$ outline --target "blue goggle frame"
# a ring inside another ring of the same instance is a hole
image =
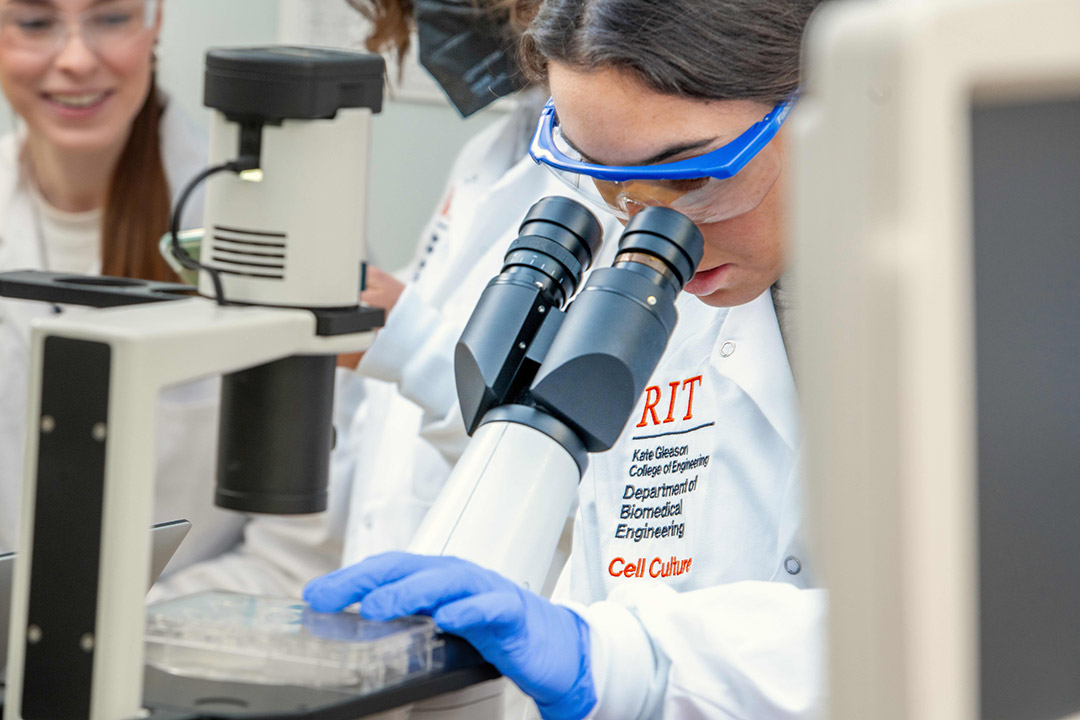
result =
[[[787,118],[794,104],[794,97],[777,105],[764,118],[753,125],[734,140],[720,148],[699,156],[673,162],[636,166],[613,166],[593,164],[571,158],[558,149],[553,137],[554,129],[558,123],[553,99],[549,99],[541,112],[537,128],[530,146],[529,154],[536,162],[560,170],[579,174],[607,181],[658,179],[692,179],[706,177],[721,179],[731,178],[746,166],[774,137]]]

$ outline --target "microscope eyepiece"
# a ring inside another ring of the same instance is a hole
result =
[[[589,265],[602,240],[602,228],[593,213],[579,203],[568,198],[556,196],[550,196],[537,201],[529,210],[519,226],[519,235],[525,235],[528,227],[534,223],[559,226],[569,232],[577,241],[565,238],[568,242],[563,245],[567,250],[573,251],[584,267]]]
[[[619,251],[614,263],[616,267],[626,262],[637,262],[653,268],[674,282],[674,294],[680,292],[685,284],[693,277],[695,270],[703,255],[703,236],[694,223],[677,211],[657,206],[644,209],[633,217],[627,225],[619,242]]]
[[[576,291],[602,242],[603,230],[595,216],[581,204],[564,197],[546,197],[535,203],[529,210],[519,228],[519,234],[507,250],[501,272],[490,281],[479,300],[455,350],[455,374],[460,405],[467,430],[471,435],[489,409],[509,401],[527,387],[543,353],[544,339],[554,332],[561,317],[560,311]]]
[[[613,267],[595,270],[569,310],[529,389],[534,403],[572,429],[590,453],[608,450],[617,439],[665,349],[677,319],[675,300],[701,260],[704,247],[703,235],[691,221],[676,211],[660,207],[647,208],[633,217],[623,232]]]
[[[602,227],[593,214],[580,204],[566,197],[545,197],[531,207],[520,226],[518,238],[512,243],[504,259],[503,275],[508,277],[524,274],[551,296],[552,303],[560,307],[573,295],[581,281],[583,272],[590,264],[602,241]]]

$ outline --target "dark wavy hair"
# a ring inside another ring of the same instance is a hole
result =
[[[549,61],[588,71],[611,68],[633,72],[646,86],[663,94],[709,100],[748,99],[775,104],[790,96],[799,85],[802,34],[809,17],[821,0],[544,0],[523,36],[521,50],[523,67],[534,81],[545,82]]]
[[[370,51],[395,57],[399,64],[408,52],[412,33],[415,28],[414,7],[412,0],[345,0],[372,24],[371,32],[365,42],[365,47]],[[517,36],[526,28],[540,0],[472,0],[476,6],[486,11],[494,24],[507,27],[508,31]]]

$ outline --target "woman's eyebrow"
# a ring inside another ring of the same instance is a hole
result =
[[[563,140],[576,152],[579,154],[583,161],[592,164],[596,164],[598,165],[603,164],[597,162],[592,158],[580,150],[576,144],[568,137],[564,130],[561,132]]]
[[[639,166],[655,164],[684,153],[702,149],[714,143],[718,138],[714,137],[671,146],[653,155],[638,162],[623,164],[627,166]],[[565,142],[578,153],[585,162],[598,165],[605,165],[596,161],[580,150],[574,142],[563,131],[562,136]]]

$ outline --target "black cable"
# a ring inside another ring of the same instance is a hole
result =
[[[259,167],[256,158],[242,157],[237,160],[231,161],[206,168],[193,178],[184,188],[178,198],[170,224],[172,254],[182,266],[191,270],[207,272],[211,277],[214,287],[216,300],[219,305],[227,305],[218,269],[203,264],[191,257],[179,242],[179,229],[183,208],[192,193],[204,180],[217,173],[226,171],[238,173]]]

